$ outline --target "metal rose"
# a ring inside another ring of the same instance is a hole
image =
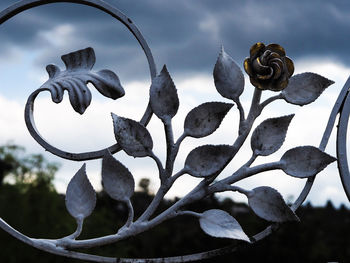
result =
[[[291,77],[294,71],[294,66],[292,60],[286,56],[284,48],[277,44],[270,44],[266,46],[262,43],[258,42],[251,47],[250,52],[250,57],[245,59],[244,64],[244,68],[250,78],[250,82],[257,88],[264,90],[280,91],[287,87],[289,78]]]

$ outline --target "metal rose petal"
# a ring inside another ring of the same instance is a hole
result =
[[[289,77],[291,77],[293,75],[294,71],[294,64],[290,58],[286,56],[285,58],[285,62],[289,73]]]
[[[247,57],[244,61],[244,68],[246,72],[249,76],[253,75],[253,73],[250,63],[250,59],[248,58]]]
[[[260,74],[265,75],[272,74],[271,69],[268,65],[263,65],[261,62],[259,56],[257,59],[253,61],[252,66],[254,71]]]
[[[250,56],[251,58],[255,58],[258,54],[259,52],[265,48],[265,45],[263,43],[259,42],[255,44],[250,48]]]
[[[266,48],[275,52],[279,54],[279,55],[284,57],[285,55],[286,57],[286,53],[283,47],[278,44],[273,43],[268,45],[267,46]]]
[[[279,90],[283,90],[287,87],[289,82],[287,78],[286,80],[285,80],[281,82],[280,83],[279,85],[281,89]]]
[[[253,86],[255,87],[259,87],[259,83],[257,79],[258,78],[250,77],[250,81]]]
[[[267,80],[271,78],[273,76],[274,72],[272,68],[268,68],[268,72],[269,71],[267,74],[263,75],[257,74],[257,78],[261,80]]]
[[[278,79],[281,75],[282,71],[281,65],[277,62],[272,62],[272,67],[274,71],[274,75],[273,76],[274,79]]]

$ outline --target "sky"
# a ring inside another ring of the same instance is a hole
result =
[[[350,20],[350,5],[348,1],[297,0],[293,1],[236,1],[182,0],[172,1],[150,0],[137,1],[123,0],[110,0],[106,2],[116,7],[132,19],[144,36],[152,51],[158,71],[166,64],[177,88],[181,106],[173,121],[175,137],[181,136],[185,115],[193,108],[207,101],[229,101],[218,94],[215,89],[212,73],[221,45],[243,70],[243,61],[249,54],[250,47],[256,42],[277,43],[284,47],[289,57],[294,61],[295,73],[314,72],[335,81],[320,97],[315,103],[302,107],[290,105],[283,101],[278,101],[268,106],[257,120],[255,126],[265,119],[295,113],[284,144],[280,150],[268,157],[258,157],[256,164],[279,160],[285,151],[291,148],[304,145],[318,146],[334,103],[350,72],[350,55],[348,51]],[[59,192],[64,192],[70,179],[81,166],[82,162],[66,161],[46,152],[30,136],[25,126],[23,114],[24,106],[28,96],[48,79],[45,66],[53,63],[64,69],[60,56],[64,54],[91,46],[96,52],[95,70],[110,69],[117,74],[126,92],[124,97],[115,101],[105,98],[90,86],[93,96],[92,103],[82,116],[74,112],[66,94],[62,103],[56,104],[51,101],[49,94],[43,94],[38,97],[35,107],[35,119],[40,133],[52,144],[61,149],[74,152],[90,151],[104,148],[115,143],[110,113],[137,120],[141,118],[147,106],[151,81],[145,56],[137,42],[126,28],[118,21],[96,9],[76,4],[60,3],[39,7],[23,12],[0,26],[0,145],[10,141],[25,146],[28,152],[44,154],[48,160],[61,163],[61,167],[55,179],[55,185]],[[323,205],[330,199],[336,207],[343,203],[349,205],[341,185],[335,162],[319,174],[308,198],[313,205]],[[238,115],[237,107],[233,107],[218,130],[214,134],[202,139],[185,138],[175,166],[175,171],[181,169],[187,155],[193,148],[205,144],[231,144],[237,135]],[[286,200],[293,201],[299,194],[306,180],[292,178],[281,172],[266,172],[245,180],[237,184],[247,189],[265,185],[276,188]],[[120,152],[113,155],[129,168],[137,182],[144,177],[152,179],[151,189],[155,192],[159,185],[156,165],[148,158],[132,158]],[[153,116],[148,128],[154,140],[154,152],[164,161],[166,152],[164,135],[160,120]],[[188,192],[198,183],[198,179],[185,175],[176,182],[168,197],[181,196]],[[249,139],[238,156],[223,172],[220,178],[230,175],[249,159],[251,153]],[[96,190],[100,189],[101,161],[87,161],[88,176]],[[245,73],[245,90],[242,96],[242,103],[247,112],[254,89]],[[326,153],[336,156],[335,137],[333,132]],[[244,196],[229,193],[224,195],[239,201],[246,201]],[[15,1],[3,0],[0,4],[0,10],[10,5]],[[267,91],[262,95],[266,98],[275,94]]]

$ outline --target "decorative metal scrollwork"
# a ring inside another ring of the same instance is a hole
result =
[[[137,27],[133,24],[132,20],[117,9],[102,1],[98,0],[32,0],[28,1],[20,1],[7,8],[0,13],[0,25],[4,23],[12,17],[24,11],[35,7],[52,3],[57,3],[61,2],[81,4],[96,8],[110,15],[125,25],[134,36],[139,43],[144,52],[147,59],[151,78],[152,80],[156,75],[156,66],[150,49],[148,45]],[[104,153],[104,149],[96,151],[84,153],[72,153],[61,150],[51,145],[40,136],[34,122],[32,114],[33,108],[33,103],[38,92],[34,92],[28,100],[26,107],[26,116],[27,114],[26,122],[30,132],[40,145],[52,153],[60,157],[67,159],[79,161],[89,160],[101,158]],[[140,122],[144,125],[147,125],[152,115],[152,111],[149,104]],[[116,143],[108,148],[111,153],[114,153],[120,150],[120,149]],[[49,67],[49,71],[53,67]]]
[[[53,102],[60,103],[63,99],[64,90],[67,90],[71,104],[75,111],[82,115],[91,102],[91,94],[86,85],[90,81],[101,94],[109,98],[116,99],[124,95],[124,90],[116,74],[109,70],[91,71],[95,61],[95,54],[92,48],[83,49],[61,56],[67,69],[63,70],[50,64],[46,68],[50,79],[29,96],[25,109],[25,119],[29,132],[36,141],[48,151],[62,158],[78,161],[102,158],[102,179],[105,191],[111,198],[125,203],[129,212],[128,218],[124,225],[116,234],[83,240],[77,239],[82,231],[84,219],[93,212],[96,201],[96,194],[87,177],[84,164],[71,180],[67,188],[66,197],[66,206],[69,213],[77,220],[77,230],[70,235],[59,239],[38,239],[25,236],[0,219],[0,227],[16,238],[34,247],[57,255],[98,262],[188,262],[212,257],[237,250],[236,245],[200,253],[177,257],[146,259],[119,259],[86,254],[74,250],[81,248],[88,248],[113,243],[144,232],[171,218],[185,215],[197,217],[202,230],[210,236],[239,240],[246,243],[254,243],[264,238],[279,227],[280,223],[299,220],[295,212],[308,195],[316,175],[336,159],[324,152],[337,116],[340,112],[337,140],[338,166],[346,194],[350,200],[350,178],[347,160],[346,146],[347,128],[350,111],[349,93],[350,78],[346,83],[340,94],[334,107],[319,147],[309,146],[302,146],[290,149],[278,161],[252,166],[257,157],[269,155],[279,150],[284,142],[289,125],[295,114],[263,120],[253,131],[251,137],[251,158],[231,175],[219,180],[217,177],[236,155],[252,130],[254,122],[268,104],[282,99],[289,103],[297,105],[305,105],[314,102],[328,86],[334,83],[319,75],[312,73],[303,73],[292,77],[295,66],[282,47],[276,44],[265,45],[259,42],[250,48],[250,57],[244,61],[244,67],[255,89],[250,108],[247,116],[239,99],[244,90],[244,75],[236,63],[222,48],[215,65],[213,74],[216,89],[221,96],[234,102],[233,103],[213,102],[204,103],[191,110],[185,118],[183,134],[175,141],[172,128],[172,119],[177,113],[179,106],[179,99],[175,85],[166,67],[157,75],[156,69],[150,49],[133,22],[118,10],[99,0],[24,0],[13,5],[0,13],[0,25],[22,11],[38,6],[51,3],[64,2],[83,4],[97,8],[112,16],[124,24],[137,39],[144,51],[148,61],[152,80],[149,103],[141,120],[137,121],[111,113],[117,143],[105,149],[84,153],[72,153],[61,150],[48,143],[40,134],[35,125],[33,115],[35,98],[40,92],[49,91]],[[208,195],[226,191],[243,193],[248,199],[248,204],[256,215],[272,223],[268,228],[252,237],[247,236],[237,220],[228,213],[218,209],[212,209],[200,213],[184,210],[184,206],[201,199]],[[152,202],[139,218],[135,220],[133,206],[130,199],[134,192],[135,183],[132,174],[121,162],[114,158],[113,154],[120,150],[134,157],[149,157],[154,160],[158,168],[161,185]],[[174,163],[181,145],[186,137],[201,138],[214,133],[235,103],[240,115],[238,136],[232,144],[222,145],[203,145],[194,149],[189,153],[181,170],[174,172]],[[235,185],[238,181],[262,172],[271,170],[281,170],[291,177],[308,178],[304,188],[291,208],[287,205],[278,191],[270,187],[264,186],[248,190]],[[185,174],[203,179],[194,189],[169,208],[159,214],[155,214],[157,208],[176,180]],[[146,127],[153,113],[163,122],[167,146],[166,160],[163,164],[154,153],[152,136]],[[261,102],[261,93],[267,89],[278,93]]]

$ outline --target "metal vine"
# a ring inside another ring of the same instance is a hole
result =
[[[280,160],[258,165],[252,165],[257,157],[270,155],[280,149],[287,135],[288,127],[295,114],[263,120],[251,133],[254,122],[266,106],[277,100],[284,100],[288,103],[302,106],[314,102],[333,81],[313,73],[304,73],[293,76],[294,68],[292,60],[286,56],[285,50],[277,44],[269,44],[257,43],[250,48],[250,56],[242,63],[255,89],[248,115],[240,102],[240,97],[244,90],[244,74],[222,47],[213,71],[214,82],[218,93],[233,103],[219,102],[206,102],[192,109],[185,118],[183,133],[178,139],[173,138],[172,119],[178,111],[179,103],[176,87],[165,65],[158,75],[150,49],[141,34],[132,21],[117,9],[99,0],[23,0],[11,6],[0,13],[0,24],[25,10],[50,3],[65,2],[87,5],[101,10],[123,23],[135,37],[144,51],[148,61],[152,82],[149,95],[149,103],[141,120],[137,121],[112,113],[116,144],[98,151],[82,153],[72,153],[61,150],[48,143],[40,134],[36,127],[33,115],[35,99],[40,92],[50,92],[53,103],[61,103],[66,89],[73,109],[82,115],[91,102],[91,93],[86,84],[91,83],[106,98],[117,99],[125,93],[118,76],[108,69],[93,71],[95,60],[94,50],[90,47],[61,56],[65,66],[65,70],[51,64],[46,67],[49,79],[29,96],[25,109],[25,121],[28,129],[33,138],[48,151],[62,158],[76,161],[98,159],[102,158],[102,180],[106,191],[111,198],[125,203],[129,212],[127,221],[115,234],[84,240],[78,239],[83,228],[84,219],[93,213],[96,201],[96,194],[86,175],[85,163],[73,176],[67,188],[66,197],[66,209],[76,219],[77,227],[76,231],[70,235],[59,239],[39,239],[28,237],[16,230],[0,218],[0,227],[11,235],[29,245],[57,255],[97,262],[186,262],[209,258],[231,252],[242,246],[259,241],[270,234],[286,221],[300,221],[295,211],[303,203],[311,188],[316,175],[336,159],[324,152],[338,114],[340,114],[337,138],[337,160],[345,192],[350,200],[350,181],[346,150],[347,126],[350,113],[350,105],[348,93],[350,86],[350,78],[346,83],[339,96],[334,107],[319,147],[307,145],[293,148],[284,153]],[[236,245],[199,253],[177,257],[146,259],[122,259],[86,254],[74,250],[81,248],[88,248],[117,242],[146,231],[171,218],[188,215],[198,218],[200,228],[208,235],[218,238],[227,238],[241,241]],[[198,213],[184,209],[185,206],[201,199],[208,195],[220,192],[237,192],[247,197],[249,206],[257,216],[271,222],[270,226],[254,236],[247,236],[237,220],[228,213],[217,208]],[[139,218],[134,218],[133,204],[130,200],[134,192],[135,183],[132,173],[112,155],[121,149],[130,156],[142,158],[148,157],[154,160],[157,165],[161,184],[152,202]],[[265,186],[247,190],[237,186],[237,182],[248,177],[270,170],[281,170],[290,176],[307,179],[305,186],[295,203],[291,207],[287,205],[278,190]],[[192,150],[188,155],[182,169],[174,172],[174,163],[181,145],[187,137],[202,138],[215,132],[227,114],[236,105],[240,118],[238,125],[239,131],[237,138],[229,145],[202,145]],[[159,205],[176,180],[185,174],[203,179],[197,186],[173,205],[159,214],[155,213]],[[166,138],[167,150],[165,163],[154,153],[152,136],[146,127],[153,113],[162,121]],[[223,179],[216,179],[222,171],[234,158],[247,138],[251,134],[251,158],[235,172]],[[260,96],[264,90],[273,90],[276,94],[263,101]]]

